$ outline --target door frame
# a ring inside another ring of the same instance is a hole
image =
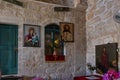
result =
[[[20,34],[20,31],[23,31],[23,19],[19,17],[15,17],[11,16],[13,17],[7,16],[0,16],[0,24],[5,24],[18,25],[18,39],[22,37]],[[18,40],[18,75],[20,73],[19,69],[20,63],[20,59],[19,57],[20,53],[19,55],[20,51],[21,50],[19,50],[22,45],[21,41]],[[20,45],[21,45],[21,46],[20,47]]]

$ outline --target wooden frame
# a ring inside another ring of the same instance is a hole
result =
[[[60,22],[60,26],[61,32],[60,31],[61,37],[61,39],[65,42],[74,42],[74,24],[72,23],[64,22]]]
[[[24,47],[40,47],[40,26],[36,25],[26,24],[24,24],[24,28],[23,32],[24,30],[23,34],[24,40],[23,39]]]

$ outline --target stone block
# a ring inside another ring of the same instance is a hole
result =
[[[100,21],[102,19],[98,16],[97,16],[93,18],[88,21],[88,25],[94,24]]]
[[[112,10],[108,10],[103,13],[104,15],[101,16],[101,17],[103,20],[113,17],[112,14]]]
[[[93,18],[94,17],[94,13],[95,12],[91,11],[86,15],[86,20],[89,20]]]
[[[113,7],[114,1],[109,1],[107,4],[107,9],[111,9],[109,8]]]
[[[95,16],[99,15],[105,11],[105,6],[103,6],[101,7],[95,11]]]

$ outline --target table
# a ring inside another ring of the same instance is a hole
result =
[[[4,76],[6,77],[1,77],[1,80],[23,80],[23,77],[19,76]]]
[[[102,80],[104,79],[100,76],[96,75],[89,75],[85,76],[78,76],[74,77],[74,80]]]

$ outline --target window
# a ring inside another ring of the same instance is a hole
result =
[[[49,24],[51,25],[47,25],[45,28],[45,51],[46,61],[63,61],[64,59],[64,44],[62,40],[61,41],[60,31],[60,27],[58,25],[54,24]]]

